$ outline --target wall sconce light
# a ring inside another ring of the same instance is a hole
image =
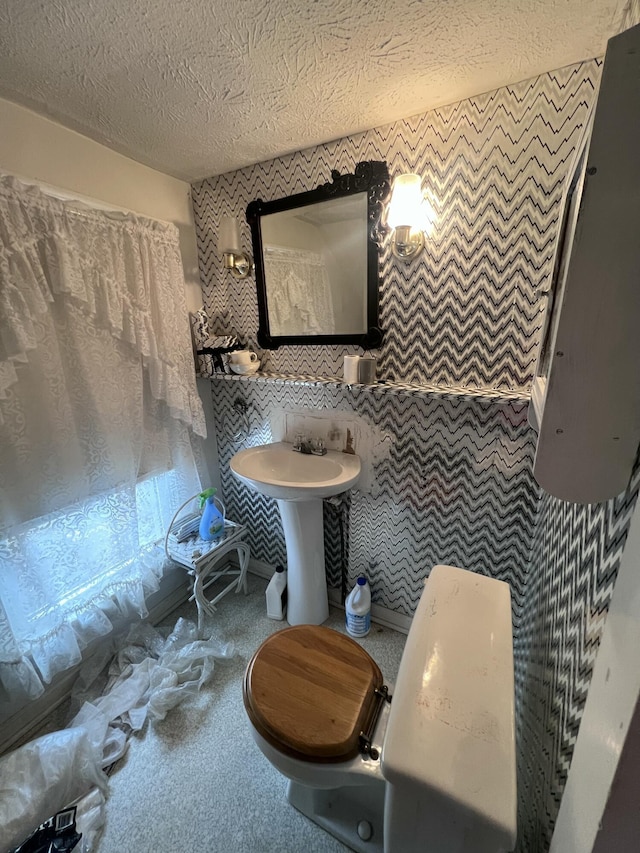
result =
[[[239,225],[236,217],[226,216],[221,216],[218,244],[218,252],[223,255],[224,268],[231,271],[234,276],[239,279],[247,278],[251,272],[253,267],[250,255],[241,250]]]
[[[433,210],[428,210],[430,206],[423,196],[420,176],[416,174],[402,174],[395,178],[391,197],[388,207],[386,221],[388,226],[393,229],[391,237],[391,249],[394,256],[408,263],[415,258],[425,245],[424,232],[431,230]]]

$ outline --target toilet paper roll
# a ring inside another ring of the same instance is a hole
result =
[[[345,382],[350,384],[359,382],[358,373],[358,369],[360,360],[360,357],[356,355],[346,355],[344,358],[344,368],[343,373]]]
[[[363,356],[358,363],[358,382],[365,384],[372,384],[376,382],[377,358],[370,356]]]

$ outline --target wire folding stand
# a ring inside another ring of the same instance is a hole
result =
[[[235,588],[236,593],[243,591],[246,596],[248,592],[246,575],[250,554],[250,545],[242,540],[246,532],[246,527],[225,519],[223,532],[213,541],[204,541],[195,533],[182,541],[178,541],[177,532],[186,524],[199,518],[200,513],[192,513],[176,521],[176,517],[186,504],[178,510],[170,524],[165,537],[165,554],[170,559],[186,568],[189,574],[193,576],[193,592],[189,599],[196,602],[198,617],[198,638],[202,640],[204,628],[204,619],[206,615],[212,616],[216,611],[216,605],[224,596]],[[231,581],[210,600],[205,594],[205,590],[224,577],[232,577]],[[223,563],[223,559],[234,550],[238,552],[238,567],[228,562]]]

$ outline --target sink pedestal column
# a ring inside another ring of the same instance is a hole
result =
[[[321,625],[329,616],[327,587],[325,569],[323,526],[323,504],[321,498],[302,501],[277,499],[283,525],[287,554],[287,620],[290,625],[308,624]]]

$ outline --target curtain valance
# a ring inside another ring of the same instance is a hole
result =
[[[201,435],[206,435],[202,406],[196,390],[184,289],[184,279],[176,227],[137,216],[108,212],[48,196],[35,186],[27,185],[12,176],[0,176],[0,399],[6,399],[7,390],[16,380],[16,364],[27,362],[39,339],[41,321],[56,299],[69,300],[99,328],[104,329],[136,352],[147,370],[152,396],[167,403],[172,415]]]

